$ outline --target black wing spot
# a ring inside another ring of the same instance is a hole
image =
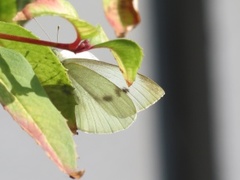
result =
[[[104,95],[103,100],[109,102],[113,100],[113,97],[111,96],[105,96]]]
[[[126,88],[122,88],[122,91],[127,94],[129,91],[130,90]]]
[[[126,95],[129,91],[129,89],[125,88],[120,89],[118,88],[114,90],[116,91],[115,92],[118,97],[121,97],[121,93],[124,92]]]

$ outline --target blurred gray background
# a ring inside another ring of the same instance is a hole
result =
[[[236,0],[170,0],[139,1],[142,23],[132,32],[127,37],[137,42],[143,47],[145,56],[140,72],[150,77],[161,85],[166,91],[165,97],[156,104],[145,111],[138,114],[136,122],[128,129],[122,132],[110,135],[92,135],[81,133],[75,137],[79,158],[79,168],[87,170],[83,180],[236,180],[240,179],[240,110],[240,84],[239,79],[240,73],[240,1]],[[51,162],[42,150],[9,116],[5,111],[1,109],[0,134],[1,149],[0,158],[0,179],[11,180],[21,179],[50,180],[65,180],[69,178],[60,172],[53,162]],[[81,18],[95,25],[100,24],[107,33],[110,39],[115,38],[113,31],[106,20],[102,8],[102,1],[91,0],[85,1],[71,0]],[[50,37],[52,41],[56,41],[57,35],[57,25],[61,26],[58,37],[60,42],[70,41],[74,40],[74,31],[67,22],[56,18],[39,18],[38,21]],[[100,59],[115,63],[108,50],[91,51]],[[37,24],[33,21],[26,26],[43,39],[49,40]]]

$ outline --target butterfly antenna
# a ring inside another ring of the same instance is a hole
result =
[[[57,42],[59,42],[59,36],[60,26],[57,26]]]
[[[51,42],[51,39],[42,26],[37,20],[36,18],[33,18],[36,23],[37,23],[40,28],[44,33]]]

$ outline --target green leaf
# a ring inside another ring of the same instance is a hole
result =
[[[76,102],[73,93],[73,89],[70,81],[67,75],[66,70],[59,61],[57,57],[49,47],[47,47],[19,42],[12,41],[0,39],[0,44],[1,46],[15,50],[21,53],[29,62],[31,64],[34,71],[48,95],[52,102],[68,121],[69,126],[74,133],[76,132],[75,109]],[[32,38],[37,39],[32,33],[21,27],[17,25],[13,24],[0,22],[0,33],[10,34]]]
[[[11,22],[12,22],[12,20],[16,13],[17,13],[16,0],[1,0],[0,3],[0,21]]]
[[[1,0],[0,3],[0,21],[9,22],[13,22],[13,19],[19,9],[20,11],[24,6],[34,0],[5,0],[7,1]]]
[[[76,162],[76,156],[75,145],[72,136],[65,119],[52,104],[33,71],[31,66],[21,54],[11,50],[0,47],[0,101],[3,106],[26,132],[34,138],[36,142],[40,145],[49,156],[57,165],[62,170],[71,176],[82,173],[77,171]]]
[[[117,40],[108,41],[94,46],[95,49],[95,47],[99,48],[103,47],[111,49],[118,63],[120,69],[124,76],[124,78],[129,86],[134,82],[137,74],[137,72],[141,65],[143,54],[142,49],[134,42],[130,40],[124,39],[115,39]]]
[[[20,10],[27,4],[35,0],[18,0],[16,1],[17,7],[17,9]]]

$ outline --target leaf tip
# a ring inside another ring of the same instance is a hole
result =
[[[73,179],[79,179],[84,175],[85,171],[86,170],[82,170],[80,171],[74,172],[69,174],[69,177]]]
[[[18,12],[14,18],[12,20],[15,22],[23,20],[27,20],[28,19],[26,15],[21,11],[19,12]]]
[[[133,83],[133,82],[126,80],[127,86],[130,87]]]

